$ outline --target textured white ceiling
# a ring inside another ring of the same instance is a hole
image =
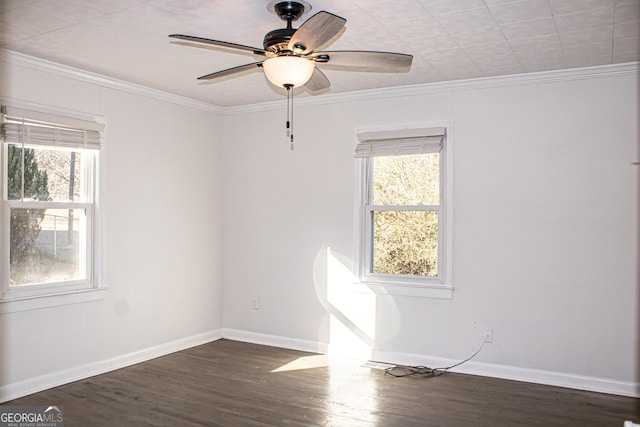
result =
[[[332,50],[374,50],[402,52],[414,55],[411,72],[396,74],[370,73],[324,69],[332,85],[330,93],[335,93],[452,80],[638,61],[640,57],[640,0],[311,0],[313,9],[293,25],[298,26],[315,12],[326,10],[347,19],[346,29],[327,49]],[[179,33],[261,47],[264,34],[285,24],[267,9],[268,0],[0,0],[0,47],[224,107],[259,103],[283,98],[283,90],[270,85],[259,68],[218,82],[198,83],[195,78],[211,72],[255,61],[253,56],[215,47],[194,47],[172,43],[167,34]],[[297,96],[311,96],[302,91]]]

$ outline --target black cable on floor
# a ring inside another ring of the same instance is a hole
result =
[[[385,369],[385,375],[389,375],[395,377],[403,377],[415,375],[426,377],[434,377],[439,376],[451,369],[469,361],[475,357],[482,349],[486,341],[483,338],[483,341],[479,348],[469,357],[462,361],[450,366],[438,368],[430,368],[426,366],[416,366],[396,365]]]

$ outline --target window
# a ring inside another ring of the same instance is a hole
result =
[[[2,234],[2,294],[0,299],[2,303],[14,303],[12,308],[4,308],[0,312],[13,311],[78,301],[78,297],[57,298],[53,304],[50,297],[85,293],[100,289],[97,196],[97,184],[102,125],[93,122],[10,107],[2,107],[2,179],[3,185]],[[23,302],[39,298],[50,298],[49,302]]]
[[[451,159],[446,127],[389,130],[359,133],[355,156],[361,160],[360,225],[361,242],[359,252],[361,281],[378,291],[391,294],[451,298],[451,229],[447,221],[451,214]]]

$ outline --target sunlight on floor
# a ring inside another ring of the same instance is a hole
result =
[[[275,374],[282,374],[288,372],[313,369],[321,369],[326,372],[322,374],[310,374],[307,378],[311,381],[317,381],[318,388],[312,398],[316,403],[321,401],[322,411],[326,418],[321,422],[314,425],[329,425],[352,426],[375,425],[379,417],[379,394],[377,377],[383,375],[382,371],[377,371],[372,375],[368,374],[373,370],[369,367],[364,367],[361,360],[337,355],[323,355],[319,354],[299,357],[271,371]]]
[[[306,356],[300,357],[294,360],[271,371],[273,373],[299,370],[326,367],[329,365],[328,359],[326,355],[313,355],[311,356]]]

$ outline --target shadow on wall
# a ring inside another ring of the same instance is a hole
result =
[[[636,326],[636,394],[640,396],[640,259],[637,258],[635,271],[636,277]],[[638,124],[636,132],[637,132],[636,139],[637,147],[636,154],[637,158],[632,160],[636,171],[636,191],[640,190],[640,124]],[[636,256],[640,258],[640,198],[636,194],[637,202],[636,211],[637,215],[636,234]],[[636,98],[637,100],[637,111],[640,112],[640,93],[638,93]],[[640,88],[640,73],[637,77],[637,87]]]
[[[399,322],[396,312],[385,312],[384,319],[379,318],[384,314],[378,313],[378,296],[359,283],[358,279],[348,266],[350,259],[334,252],[328,247],[323,247],[318,252],[314,260],[313,275],[314,285],[318,299],[330,316],[328,349],[328,353],[369,360],[377,344],[376,326],[379,322],[384,321],[386,330]]]

